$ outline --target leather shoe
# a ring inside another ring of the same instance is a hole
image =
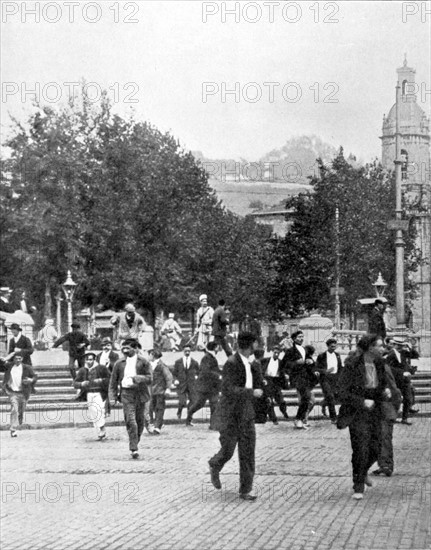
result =
[[[406,419],[402,419],[404,420],[401,420],[401,424],[407,425],[410,426],[412,425],[412,422],[410,422]]]
[[[212,485],[217,489],[220,490],[222,487],[219,475],[219,471],[217,471],[209,462],[209,465],[211,480]]]
[[[416,414],[420,412],[419,409],[417,409],[411,408],[413,409],[409,409],[409,413],[412,414]]]
[[[194,425],[191,421],[187,420],[185,424],[185,425],[189,427],[193,427]]]
[[[255,501],[257,500],[257,496],[255,495],[249,494],[251,493],[247,493],[245,494],[241,494],[240,493],[239,498],[246,501]]]
[[[384,474],[384,473],[383,469],[379,468],[380,469],[377,469],[373,471],[372,472],[373,475],[377,476],[383,474]]]

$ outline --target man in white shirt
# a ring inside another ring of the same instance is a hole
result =
[[[139,458],[138,446],[145,424],[146,403],[149,402],[151,394],[152,372],[150,363],[137,355],[137,351],[140,345],[136,339],[131,338],[124,341],[121,349],[125,358],[118,361],[114,366],[111,377],[110,384],[110,390],[115,399],[122,402],[126,426],[129,437],[129,448],[133,459]]]
[[[280,359],[280,346],[276,345],[273,348],[273,352],[272,357],[261,360],[262,366],[262,373],[266,382],[265,393],[271,400],[271,414],[273,423],[278,425],[278,422],[274,412],[272,402],[278,405],[281,412],[284,418],[288,420],[287,405],[283,397],[282,392],[285,382],[285,376],[282,362]]]
[[[170,343],[171,350],[175,351],[179,351],[179,346],[181,342],[182,329],[175,319],[174,313],[170,313],[168,318],[163,324],[161,329],[161,333],[165,335],[168,339]]]
[[[9,365],[4,375],[2,386],[3,391],[7,394],[11,404],[11,414],[10,431],[11,437],[17,437],[16,429],[22,424],[25,410],[30,395],[34,390],[34,386],[37,380],[37,376],[31,366],[23,364],[23,356],[21,352],[17,351],[14,356],[13,363]]]
[[[209,461],[211,481],[215,489],[222,489],[219,474],[223,467],[232,457],[238,443],[238,451],[240,470],[240,477],[239,498],[246,501],[255,501],[257,497],[251,494],[255,469],[255,445],[256,441],[255,422],[255,413],[253,403],[253,397],[261,398],[263,394],[263,381],[259,366],[256,362],[249,364],[249,358],[253,352],[256,342],[255,336],[248,332],[238,334],[238,352],[230,356],[224,366],[222,374],[222,390],[218,409],[220,416],[220,439],[221,449]]]
[[[319,381],[324,395],[324,399],[321,403],[322,413],[326,417],[326,406],[329,410],[329,415],[332,423],[336,424],[337,415],[335,405],[338,399],[338,385],[341,372],[342,364],[340,355],[335,351],[337,347],[337,340],[334,338],[330,338],[326,341],[327,351],[318,355],[316,362],[316,369],[319,374]]]

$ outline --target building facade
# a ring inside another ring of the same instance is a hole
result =
[[[411,325],[415,332],[420,332],[422,348],[429,348],[431,335],[431,272],[430,268],[431,256],[431,225],[430,206],[431,190],[430,167],[430,121],[418,102],[419,87],[415,81],[415,70],[407,65],[406,58],[402,67],[397,69],[397,80],[399,87],[399,137],[400,159],[402,161],[401,176],[403,192],[410,204],[418,204],[420,208],[412,206],[406,214],[415,225],[417,230],[417,245],[421,249],[424,262],[415,273],[409,275],[416,284],[417,292],[415,297],[406,296],[406,302],[409,306],[412,314]],[[382,139],[382,165],[389,170],[394,170],[394,161],[396,156],[395,145],[396,123],[396,104],[390,110],[388,115],[383,117]]]

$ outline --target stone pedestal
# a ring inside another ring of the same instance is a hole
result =
[[[304,345],[312,345],[316,350],[317,354],[327,350],[325,342],[330,337],[331,337],[334,325],[331,319],[323,317],[319,314],[313,314],[299,322],[299,329],[303,331],[304,335]]]

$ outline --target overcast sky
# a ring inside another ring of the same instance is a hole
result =
[[[162,130],[169,130],[188,149],[201,151],[210,158],[242,157],[255,160],[293,136],[315,134],[335,146],[342,145],[365,161],[379,155],[382,118],[394,102],[397,67],[401,66],[406,52],[409,65],[417,69],[416,79],[420,87],[418,102],[429,114],[430,64],[430,15],[424,12],[431,2],[259,2],[202,2],[198,1],[108,2],[82,2],[74,8],[65,2],[2,2],[2,124],[7,123],[7,111],[22,119],[30,107],[30,94],[22,101],[21,94],[39,84],[41,101],[67,98],[70,88],[62,83],[84,79],[95,84],[88,88],[89,96],[96,97],[99,88],[109,88],[116,110],[124,114],[133,106],[139,119],[147,120]],[[241,96],[230,94],[223,98],[222,88],[234,89],[236,82]],[[41,21],[35,23],[35,15],[24,12],[23,5],[29,10],[35,7]],[[240,7],[237,16],[224,13],[225,9],[233,9],[236,3]],[[205,102],[202,88],[207,91]]]

